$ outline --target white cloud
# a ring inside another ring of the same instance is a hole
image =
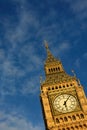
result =
[[[85,52],[85,53],[75,60],[74,65],[78,68],[80,68],[81,64],[82,62],[83,64],[83,60],[87,60],[87,52]]]
[[[15,112],[11,113],[8,114],[4,112],[0,112],[0,130],[43,130],[43,128],[40,124],[34,125],[27,119],[21,115],[19,115],[19,114]]]
[[[77,68],[80,68],[80,58],[79,58],[77,59],[76,59],[75,63],[74,63]]]
[[[9,59],[8,56],[6,57],[7,56],[3,57],[2,55],[2,58],[3,62],[1,62],[1,66],[0,67],[1,67],[3,72],[2,71],[2,75],[7,76],[14,76],[12,77],[19,76],[23,76],[25,74],[24,71],[19,69],[19,67],[15,66],[14,63],[15,61],[13,59]],[[1,56],[0,59],[1,61]],[[11,56],[10,58],[12,58]]]
[[[15,20],[14,18],[14,22],[12,19],[11,21],[11,16],[7,17],[6,16],[2,22],[2,18],[1,21],[1,22],[5,31],[4,36],[5,41],[6,39],[6,43],[8,40],[8,44],[12,44],[12,47],[15,48],[17,48],[15,47],[19,45],[17,44],[21,44],[27,40],[35,36],[35,33],[33,31],[37,30],[39,25],[39,21],[38,21],[36,12],[33,10],[27,7],[27,5],[30,6],[30,2],[29,4],[26,0],[11,0],[18,6],[15,9],[16,14],[13,16],[17,19]]]
[[[2,49],[0,49],[0,63],[4,61],[5,59],[5,51]]]
[[[14,95],[19,92],[22,94],[27,94],[31,93],[34,94],[38,91],[39,77],[38,78],[35,74],[37,70],[38,73],[39,66],[43,65],[42,64],[41,60],[42,60],[37,54],[34,46],[29,44],[25,44],[20,47],[19,46],[19,51],[17,55],[18,59],[17,64],[16,61],[15,56],[13,52],[14,51],[8,52],[8,55],[5,55],[5,50],[1,49],[0,54],[0,60],[1,62],[0,67],[1,73],[2,75],[0,81],[1,79],[0,91],[1,89],[0,93],[2,96],[7,95]],[[22,79],[22,82],[19,81]],[[22,65],[22,69],[21,67]],[[17,81],[17,85],[16,83]],[[35,81],[35,85],[34,83]],[[16,49],[15,50],[16,52]],[[21,84],[18,84],[19,83]]]
[[[87,60],[87,52],[83,54],[83,58]]]
[[[4,72],[3,70],[4,73],[2,74],[7,75],[11,75],[15,76],[15,75],[17,72],[18,71],[16,67],[12,65],[11,60],[5,60],[3,64],[3,68]]]
[[[75,12],[80,13],[84,11],[87,11],[87,0],[82,0],[84,1],[80,0],[77,0],[73,2],[72,7]]]
[[[30,94],[36,94],[36,93],[39,89],[40,84],[39,81],[40,80],[38,76],[37,78],[37,75],[34,75],[29,78],[26,78],[22,84],[21,87],[21,89],[19,90],[21,94],[25,95]]]
[[[19,57],[19,61],[21,64],[25,64],[26,66],[26,68],[27,70],[25,71],[29,72],[33,71],[37,68],[39,67],[39,64],[40,66],[42,62],[40,61],[42,60],[40,56],[37,55],[36,48],[35,48],[33,44],[32,46],[33,43],[29,44],[27,44],[23,45],[20,49],[20,51],[18,55]],[[24,62],[22,61],[27,60]],[[25,63],[26,61],[26,64]]]
[[[15,27],[11,27],[10,24],[6,29],[6,37],[10,42],[14,44],[13,46],[17,45],[18,41],[19,43],[25,41],[28,37],[28,39],[32,37],[33,35],[31,32],[31,30],[36,29],[38,25],[37,20],[34,15],[32,11],[28,11],[22,10],[24,11],[21,11],[18,17],[19,17],[19,21]]]
[[[39,23],[35,12],[30,9],[28,9],[26,8],[27,4],[27,1],[25,0],[19,1],[21,0],[13,0],[13,2],[18,2],[19,7],[17,8],[16,9],[17,15],[18,21],[10,21],[10,15],[8,19],[6,18],[2,21],[5,31],[4,37],[2,41],[0,43],[3,44],[3,41],[7,43],[6,47],[7,46],[10,44],[12,45],[6,50],[5,49],[1,50],[0,51],[0,69],[2,72],[1,82],[2,82],[0,87],[1,89],[0,93],[2,93],[2,95],[13,94],[14,92],[14,94],[18,91],[20,91],[22,93],[24,93],[28,91],[30,86],[30,90],[32,91],[31,87],[32,85],[31,81],[29,74],[31,75],[35,75],[33,74],[36,68],[37,72],[40,64],[41,66],[41,60],[40,58],[35,51],[34,42],[30,43],[29,44],[29,39],[35,36],[32,31],[37,29],[39,25]],[[29,78],[29,80],[30,82],[28,82],[24,90],[25,83],[24,86],[20,83],[20,87],[19,88],[15,85],[17,81],[20,82],[20,80],[21,76],[23,80],[21,81],[25,82],[25,76],[26,78],[28,74]],[[23,92],[19,90],[20,88],[21,89],[25,91]],[[29,86],[27,86],[28,84]],[[36,88],[35,90],[37,90]],[[25,42],[26,41],[28,42]]]
[[[68,42],[65,42],[58,44],[59,45],[55,48],[54,46],[55,53],[54,51],[54,55],[56,52],[56,55],[60,55],[64,54],[64,53],[69,51],[71,48],[72,47],[70,43]]]
[[[61,43],[59,46],[58,50],[60,51],[58,52],[69,50],[71,47],[70,43],[64,42],[66,43]]]
[[[86,17],[87,19],[87,0],[61,0],[63,3],[63,1],[68,3],[69,7],[72,11],[72,14],[73,12],[75,16],[75,20],[77,17],[77,21],[79,18],[79,22],[81,19],[81,21],[85,19]],[[85,26],[87,27],[86,24]]]
[[[76,15],[77,18],[79,18],[79,20],[84,20],[84,18],[87,18],[87,0],[78,0],[72,1],[74,0],[69,1],[71,0],[66,0],[70,5],[70,7],[75,15]]]

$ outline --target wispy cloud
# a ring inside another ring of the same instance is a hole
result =
[[[77,0],[73,2],[72,7],[75,12],[80,13],[86,11],[87,11],[87,1],[86,0],[80,1],[82,0]]]
[[[60,52],[65,51],[70,49],[71,47],[70,43],[65,42],[65,43],[60,44],[58,49],[59,51]]]
[[[3,130],[43,130],[44,129],[40,124],[36,125],[33,125],[31,122],[21,115],[17,114],[19,113],[13,112],[8,114],[4,112],[0,112],[0,129]]]
[[[13,56],[11,58],[11,54],[7,56],[3,53],[5,53],[4,50],[1,50],[1,54],[0,58],[1,64],[0,63],[1,76],[2,74],[0,81],[1,82],[0,89],[1,90],[0,93],[3,95],[10,95],[14,94],[13,95],[19,92],[22,94],[36,93],[37,92],[39,87],[38,87],[39,85],[39,77],[38,79],[36,75],[35,77],[36,70],[35,72],[36,68],[38,73],[39,66],[42,65],[40,57],[38,57],[38,56],[34,50],[36,49],[31,47],[34,47],[32,46],[30,47],[29,45],[25,45],[23,46],[22,46],[19,52],[16,56],[16,57],[15,57],[13,53]],[[20,87],[18,83],[18,82],[21,82]],[[17,57],[17,58],[16,60],[15,58]],[[28,75],[28,79],[27,77]],[[34,83],[35,81],[35,85]],[[25,85],[26,83],[26,87]],[[37,83],[38,85],[36,85]]]
[[[81,65],[82,65],[84,59],[86,62],[87,58],[87,52],[84,53],[79,57],[76,59],[74,63],[75,67],[78,67],[76,68],[81,69]],[[85,66],[85,63],[84,64]]]
[[[38,26],[38,22],[36,18],[35,17],[35,16],[32,11],[28,11],[23,9],[24,10],[21,10],[19,15],[18,16],[19,20],[16,25],[17,26],[13,26],[13,28],[9,23],[9,21],[7,26],[6,29],[6,36],[5,34],[7,40],[9,41],[13,44],[15,44],[13,46],[17,45],[17,43],[20,43],[21,41],[21,43],[27,40],[27,39],[31,39],[29,38],[33,37],[34,33],[33,35],[33,30],[36,30]]]
[[[34,92],[39,91],[38,90],[35,85],[35,88],[37,89],[33,89],[34,86],[33,86],[32,82],[33,82],[33,79],[31,79],[31,75],[34,76],[35,83],[39,79],[35,76],[36,70],[39,74],[39,65],[41,68],[43,63],[42,60],[42,56],[40,51],[40,53],[38,52],[39,44],[41,41],[42,43],[44,39],[49,41],[50,43],[53,47],[55,51],[54,54],[59,56],[69,51],[72,47],[72,46],[69,40],[66,39],[68,39],[75,36],[80,35],[78,27],[75,31],[73,30],[75,27],[72,19],[67,20],[64,14],[59,15],[60,17],[60,21],[58,18],[58,11],[53,8],[49,9],[49,11],[45,14],[47,15],[42,16],[41,13],[43,13],[46,4],[40,3],[39,7],[43,7],[43,11],[41,10],[43,12],[39,12],[39,8],[38,8],[38,11],[36,10],[31,9],[32,5],[25,0],[19,1],[21,0],[12,0],[18,4],[18,7],[16,11],[16,15],[17,21],[10,21],[10,19],[5,19],[5,21],[2,21],[5,31],[5,33],[3,39],[0,43],[0,45],[3,45],[3,42],[7,44],[8,48],[7,50],[5,49],[1,49],[0,52],[0,68],[2,76],[2,85],[3,94],[5,94],[6,88],[9,93],[10,95],[11,88],[10,91],[6,87],[5,91],[4,92],[3,86],[6,86],[6,82],[8,81],[8,86],[14,86],[11,91],[15,93],[19,91],[23,94],[25,93],[28,94],[28,92],[33,92],[32,90],[35,90]],[[81,4],[81,0],[80,2],[77,0],[77,2],[70,1],[66,0],[67,3],[68,1],[73,12],[75,11],[80,14],[81,11],[86,10],[85,3],[86,5],[86,1],[84,2],[82,7],[79,8],[81,9],[76,10],[77,8],[75,7],[79,7],[79,4]],[[79,66],[79,60],[77,60],[75,65]],[[52,2],[49,1],[48,4],[50,4],[52,8],[52,3]],[[27,75],[29,78],[29,82],[26,78]],[[17,87],[18,83],[21,83],[19,87]],[[24,83],[27,82],[25,87]],[[27,4],[29,4],[29,9],[27,5]],[[55,47],[55,43],[56,45],[58,47]],[[31,90],[30,86],[32,86]],[[38,81],[37,84],[39,85]],[[18,90],[16,89],[19,88]]]
[[[86,16],[87,12],[87,0],[82,0],[84,1],[80,0],[75,0],[77,1],[69,0],[64,0],[70,4],[70,8],[71,8],[73,12],[76,16],[78,18],[81,20],[85,20],[83,19],[87,18],[87,14]]]
[[[5,33],[2,41],[1,39],[1,47],[3,44],[3,42],[7,44],[8,48],[7,50],[3,48],[1,49],[0,50],[0,68],[2,76],[1,81],[1,87],[0,85],[1,90],[0,93],[3,95],[10,95],[15,94],[19,92],[22,94],[34,93],[38,91],[37,87],[35,86],[36,89],[34,89],[34,85],[30,82],[34,82],[32,81],[31,80],[31,74],[33,78],[36,68],[38,72],[39,66],[40,64],[41,66],[41,61],[40,57],[38,57],[36,50],[37,46],[35,42],[32,42],[34,41],[29,39],[32,39],[35,35],[35,33],[39,25],[39,23],[36,17],[36,15],[34,11],[30,9],[27,9],[27,1],[22,0],[22,1],[17,0],[13,0],[14,2],[18,2],[19,3],[19,7],[15,9],[17,9],[17,16],[14,16],[18,18],[18,20],[16,21],[11,22],[9,17],[9,19],[5,18],[4,21],[2,21],[3,26],[5,30]],[[28,75],[28,80],[25,88],[25,84],[26,78]],[[37,78],[36,76],[34,80],[34,81],[38,83]],[[18,86],[19,84],[20,82],[20,86]],[[34,29],[34,33],[33,31]],[[23,81],[23,85],[22,83]]]
[[[56,48],[53,49],[55,50],[54,53],[55,55],[59,56],[63,55],[69,51],[70,51],[71,47],[72,48],[71,44],[67,41],[59,44],[58,44]]]
[[[26,95],[32,93],[30,94],[34,94],[38,91],[39,85],[40,85],[38,81],[39,81],[39,78],[36,76],[38,75],[28,78],[30,79],[27,78],[25,79],[22,85],[20,90],[19,90],[21,94]]]
[[[87,53],[86,51],[83,55],[83,57],[86,61],[87,59]]]
[[[80,58],[76,59],[76,60],[74,64],[77,68],[80,68]]]

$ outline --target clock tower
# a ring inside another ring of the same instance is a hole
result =
[[[66,73],[60,60],[55,58],[50,51],[47,44],[46,43],[47,58],[44,65],[45,73],[45,77],[46,75],[45,81],[41,81],[41,85],[40,87],[41,91],[40,95],[40,99],[42,107],[43,116],[46,130],[87,130],[87,99],[83,89],[83,87],[80,83],[80,81],[76,78],[75,74],[72,76],[71,76]]]

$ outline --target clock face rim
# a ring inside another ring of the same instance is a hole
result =
[[[71,94],[64,93],[64,94],[57,95],[55,98],[53,102],[53,106],[55,110],[62,113],[66,113],[74,111],[77,105],[77,101],[76,97]]]

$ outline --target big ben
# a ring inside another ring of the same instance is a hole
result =
[[[45,80],[41,82],[40,91],[41,89],[40,98],[42,108],[43,116],[46,130],[87,130],[87,100],[83,87],[80,82],[77,78],[73,71],[73,76],[71,76],[66,73],[60,60],[55,58],[52,54],[49,49],[48,44],[46,44],[47,57],[44,66],[45,72],[45,76],[46,76]]]

